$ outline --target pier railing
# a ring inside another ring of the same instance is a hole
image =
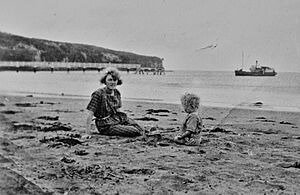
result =
[[[38,62],[32,61],[32,62],[4,61],[0,61],[0,71],[54,71],[78,71],[83,70],[81,71],[90,70],[97,70],[99,71],[103,69],[111,67],[114,68],[121,70],[136,70],[140,68],[142,66],[139,64],[131,64],[109,63],[92,63],[70,62]]]

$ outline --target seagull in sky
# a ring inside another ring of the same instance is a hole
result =
[[[209,49],[214,49],[219,45],[216,43],[214,44],[210,44],[204,47],[202,47],[195,50],[198,51]],[[217,43],[218,39],[218,37],[216,40]]]
[[[208,49],[213,49],[217,47],[217,44],[212,44],[208,45],[204,47],[197,49],[195,50],[198,51]]]

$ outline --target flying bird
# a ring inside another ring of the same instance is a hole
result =
[[[195,50],[198,51],[208,49],[215,49],[216,48],[218,44],[210,44],[206,46],[201,48]]]
[[[218,36],[215,41],[212,41],[214,42],[206,46],[196,49],[195,51],[200,51],[209,49],[212,50],[210,49],[214,49],[218,46],[218,42],[219,38]]]

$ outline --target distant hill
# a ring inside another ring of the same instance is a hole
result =
[[[162,59],[158,57],[152,56],[145,56],[123,51],[117,51],[91,45],[73,43],[61,42],[40,39],[24,37],[7,33],[0,32],[0,61],[36,61],[59,62],[76,62],[99,63],[120,63],[141,64],[142,67],[163,68]]]

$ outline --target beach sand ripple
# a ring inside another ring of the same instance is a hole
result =
[[[185,115],[180,106],[175,104],[144,103],[131,101],[123,103],[123,111],[137,120],[146,129],[146,135],[132,138],[100,135],[95,128],[88,136],[84,133],[86,113],[84,111],[88,100],[62,98],[38,98],[31,96],[24,97],[0,96],[0,110],[0,194],[132,194],[281,194],[300,194],[300,150],[299,113],[207,107],[201,109],[205,127],[201,134],[203,138],[200,146],[195,147],[174,144],[173,138],[178,132]]]

